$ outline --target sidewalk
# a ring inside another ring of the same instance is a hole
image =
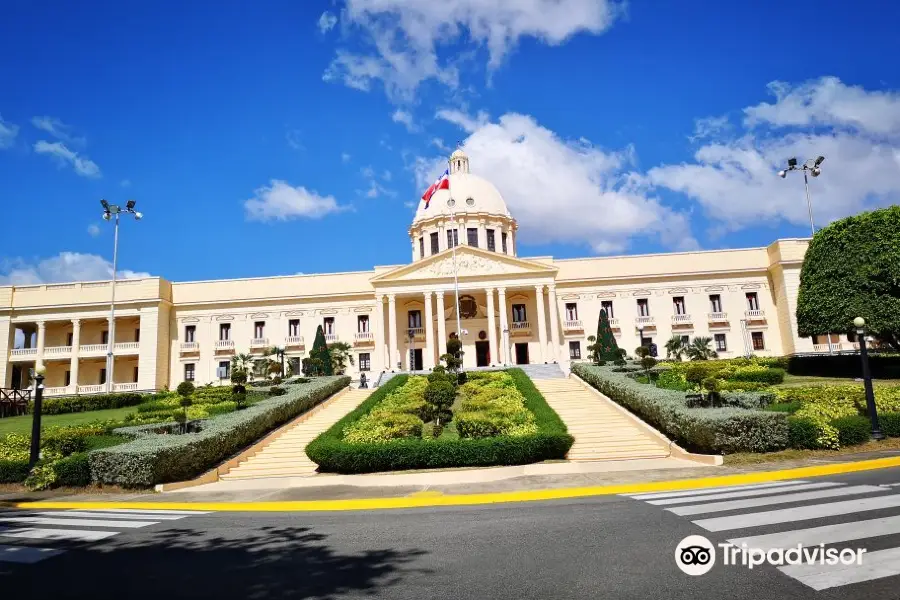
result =
[[[8,503],[46,500],[88,502],[128,502],[207,503],[314,501],[467,495],[474,494],[520,492],[674,481],[788,470],[796,468],[848,464],[875,459],[900,457],[899,451],[877,451],[843,456],[832,459],[810,459],[764,463],[744,466],[700,466],[675,459],[659,459],[659,465],[647,465],[646,470],[616,470],[614,461],[599,463],[544,463],[536,465],[447,471],[425,471],[410,473],[344,476],[324,475],[298,482],[290,478],[273,478],[269,480],[255,480],[252,487],[235,485],[243,482],[223,482],[166,493],[140,492],[96,493],[88,491],[73,494],[64,490],[36,493],[0,493],[0,502]]]

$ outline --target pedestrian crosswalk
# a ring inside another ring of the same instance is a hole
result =
[[[0,563],[33,564],[61,554],[73,547],[114,537],[126,530],[133,530],[182,519],[192,516],[207,514],[207,511],[139,509],[102,509],[96,510],[0,511]],[[58,547],[54,547],[53,542],[59,543]]]
[[[726,538],[713,543],[726,542],[736,547],[759,549],[765,552],[775,549],[804,548],[866,549],[860,562],[851,564],[787,564],[777,567],[781,572],[816,590],[822,590],[893,577],[900,583],[900,488],[894,485],[863,485],[829,481],[792,480],[792,481],[652,493],[630,494],[625,497],[644,502],[678,516],[691,518],[694,525]]]

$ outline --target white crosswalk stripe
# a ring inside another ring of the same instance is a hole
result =
[[[641,501],[675,515],[694,518],[692,523],[710,532],[741,532],[726,540],[735,546],[764,550],[796,548],[799,544],[807,548],[865,549],[867,540],[878,538],[878,550],[864,553],[860,564],[804,564],[779,566],[778,570],[817,591],[896,576],[900,585],[900,494],[895,486],[851,485],[837,482],[801,480],[794,481],[627,495],[632,499]],[[804,523],[813,520],[835,520],[830,524],[803,527]],[[889,516],[873,515],[878,518],[867,518],[872,511],[894,513]],[[765,528],[759,535],[751,535],[753,528]],[[779,507],[788,503],[796,506]]]
[[[208,514],[207,511],[173,511],[157,509],[103,509],[99,510],[10,511],[0,512],[0,563],[33,564],[64,553],[67,548],[40,547],[28,544],[36,539],[43,546],[45,542],[87,543],[100,541],[120,534],[124,530],[132,530],[175,521],[192,516]],[[16,540],[21,540],[21,544],[15,545]],[[43,527],[30,527],[39,525]]]

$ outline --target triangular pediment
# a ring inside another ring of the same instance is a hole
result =
[[[535,261],[522,259],[468,246],[461,246],[456,248],[456,272],[459,279],[504,276],[546,276],[555,274],[558,269]],[[377,276],[371,280],[373,284],[453,278],[454,274],[454,259],[452,250],[445,251],[408,265],[397,268]]]

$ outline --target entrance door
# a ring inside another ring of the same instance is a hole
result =
[[[476,365],[480,367],[490,366],[490,353],[489,342],[485,341],[475,341],[476,353]]]
[[[525,364],[529,364],[528,343],[516,343],[515,346],[516,364],[522,365]]]
[[[410,351],[410,370],[414,370],[419,371],[423,370],[423,356],[422,349],[414,349]]]
[[[11,387],[14,389],[21,389],[23,382],[23,378],[22,376],[23,372],[22,367],[18,365],[12,365],[11,382]]]

